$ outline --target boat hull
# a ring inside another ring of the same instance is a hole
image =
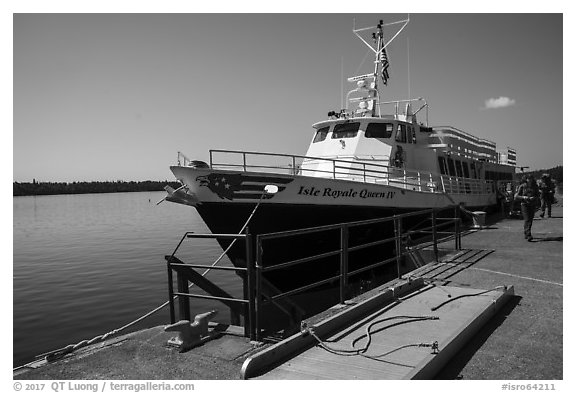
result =
[[[265,234],[370,219],[387,217],[408,211],[394,209],[384,209],[338,206],[261,204],[247,226],[251,234]],[[340,246],[340,230],[327,230],[321,232],[274,239],[263,240],[261,245],[262,253],[261,264],[266,267],[339,250]],[[276,287],[282,290],[295,289],[338,274],[340,267],[340,258],[336,255],[285,269],[266,273],[265,278]],[[198,212],[212,233],[238,233],[254,208],[254,204],[229,204],[205,203],[196,207]],[[362,244],[393,236],[394,230],[392,222],[386,222],[381,224],[349,228],[349,244]],[[393,244],[386,244],[381,246],[350,253],[349,260],[349,272],[394,255]],[[226,253],[235,266],[245,267],[246,251],[243,242],[238,242]],[[221,248],[226,249],[231,242],[220,239]],[[413,219],[410,223],[407,219],[404,225],[411,226],[418,224]],[[371,275],[367,273],[362,277]]]
[[[255,235],[379,218],[433,208],[446,208],[462,202],[470,209],[486,208],[496,203],[495,195],[451,195],[376,184],[369,184],[344,180],[250,172],[240,172],[173,166],[172,170],[177,179],[187,186],[187,201],[192,201],[198,212],[212,233],[239,233],[258,203],[258,208],[248,224],[249,232]],[[271,266],[340,249],[340,232],[335,230],[324,232],[263,241],[262,266]],[[337,275],[340,267],[338,255],[286,269],[267,273],[265,278],[281,290],[288,290],[304,286],[318,280]],[[382,245],[349,253],[349,272],[394,256],[393,242]],[[360,244],[392,237],[394,233],[393,221],[355,228],[350,228],[349,241],[351,245]],[[235,266],[245,267],[246,252],[244,243],[238,242],[226,253]],[[402,221],[403,228],[412,228],[420,224],[425,218],[417,216]],[[273,195],[264,194],[264,187],[269,184],[278,186],[278,192]],[[220,244],[224,250],[228,247],[229,241],[221,240]],[[453,216],[453,210],[447,210],[446,215]]]

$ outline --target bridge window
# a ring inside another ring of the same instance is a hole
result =
[[[315,143],[323,141],[326,139],[328,133],[329,127],[323,127],[317,131],[313,141],[313,143]]]
[[[332,135],[332,139],[351,138],[356,137],[360,124],[359,122],[353,122],[351,123],[343,123],[335,125]]]
[[[406,129],[406,125],[402,124],[398,124],[396,137],[396,141],[402,143],[406,143],[407,141]]]
[[[478,173],[477,175],[476,167],[475,163],[471,163],[471,167],[472,175],[473,178],[478,178]]]
[[[467,162],[463,162],[462,164],[464,175],[465,176],[463,177],[470,178],[469,167],[468,169],[468,164]]]
[[[450,176],[455,176],[456,174],[454,163],[454,160],[450,158],[447,159],[449,172]]]
[[[445,158],[440,156],[438,158],[439,166],[441,174],[446,175],[448,172]]]
[[[365,133],[365,138],[390,138],[392,134],[394,125],[391,123],[370,123],[367,127]]]
[[[462,165],[461,161],[457,160],[455,160],[456,166],[457,176],[459,177],[463,177],[463,174]]]

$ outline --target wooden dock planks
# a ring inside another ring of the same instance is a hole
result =
[[[442,287],[428,286],[394,305],[365,316],[362,322],[351,327],[322,338],[331,348],[351,350],[354,339],[363,335],[368,325],[372,323],[372,341],[365,354],[375,358],[370,358],[358,355],[350,356],[332,353],[317,345],[284,361],[275,368],[257,377],[259,379],[360,379],[430,379],[453,355],[513,294],[513,288],[503,288],[480,294],[483,290],[454,287]],[[379,356],[402,346],[416,344],[431,344],[437,340],[439,349],[437,354],[429,347],[412,346],[400,349],[383,357]],[[439,317],[435,320],[422,320],[407,322],[386,328],[392,324],[410,320],[404,316],[428,316]],[[355,348],[363,348],[367,339],[360,339]],[[430,309],[454,298],[436,311]],[[282,351],[280,342],[277,351]],[[397,319],[382,320],[397,317]]]

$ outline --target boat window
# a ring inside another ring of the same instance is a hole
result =
[[[474,178],[478,178],[478,175],[477,175],[475,163],[471,163],[470,165],[473,179]]]
[[[461,161],[457,160],[455,160],[456,166],[457,176],[459,177],[463,177],[463,174],[462,165]]]
[[[411,126],[408,126],[408,136],[411,142],[410,143],[416,144],[416,135],[415,128]]]
[[[332,139],[351,138],[356,137],[360,124],[359,122],[354,122],[350,123],[343,123],[335,125],[334,129],[332,133]]]
[[[392,134],[394,125],[391,123],[370,123],[367,127],[365,133],[365,138],[390,138]]]
[[[329,128],[329,125],[328,127],[324,127],[320,129],[317,131],[313,141],[313,143],[320,142],[325,140],[327,136]]]
[[[447,159],[449,172],[450,176],[455,176],[456,174],[454,163],[454,161],[450,158]]]
[[[464,177],[469,178],[470,178],[469,167],[468,169],[468,164],[467,162],[463,162],[462,165],[463,169]]]
[[[402,124],[398,124],[396,137],[396,141],[401,143],[405,143],[407,142],[406,129],[406,125]]]
[[[445,158],[440,156],[438,158],[439,166],[441,174],[446,175],[448,171],[447,169],[446,162]]]

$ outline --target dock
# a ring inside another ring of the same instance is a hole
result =
[[[174,334],[165,332],[163,326],[142,330],[82,348],[52,363],[42,359],[14,371],[14,379],[28,380],[107,379],[187,380],[274,379],[388,379],[549,380],[563,379],[563,209],[555,207],[553,217],[535,220],[533,227],[534,242],[527,242],[522,235],[522,220],[489,216],[484,228],[464,230],[460,250],[452,251],[437,262],[428,263],[397,280],[371,290],[304,321],[302,330],[283,340],[261,343],[244,336],[242,330],[234,326],[211,324],[210,338],[197,347],[182,353],[166,344]],[[371,342],[365,352],[367,337],[361,338],[368,326],[371,331]]]

